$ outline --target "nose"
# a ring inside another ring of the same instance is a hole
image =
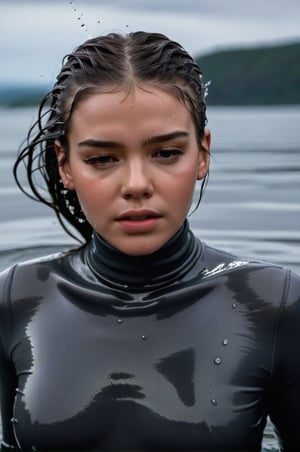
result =
[[[152,196],[153,191],[153,187],[152,183],[149,169],[147,163],[143,159],[139,158],[135,158],[127,162],[124,172],[122,184],[122,196],[126,198],[148,198]]]

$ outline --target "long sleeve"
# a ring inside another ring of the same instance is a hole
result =
[[[1,371],[3,434],[4,443],[24,450],[63,449],[82,450],[244,450],[259,451],[267,415],[271,416],[281,442],[282,452],[300,451],[300,279],[285,269],[264,263],[237,260],[233,256],[211,249],[204,249],[203,253],[195,258],[193,267],[176,283],[165,281],[157,287],[140,293],[112,281],[110,287],[95,276],[86,264],[81,251],[32,261],[19,265],[0,276],[0,361]]]
[[[276,341],[274,345],[274,362],[270,397],[271,411],[270,415],[276,429],[279,439],[281,447],[283,452],[300,450],[300,278],[289,272],[289,278],[287,279],[282,302],[282,309],[279,321],[277,327]]]
[[[1,409],[2,431],[2,438],[1,449],[11,449],[16,447],[12,426],[11,419],[13,417],[12,412],[14,400],[16,384],[16,377],[14,369],[8,355],[7,344],[8,340],[9,326],[7,307],[7,304],[9,300],[9,294],[11,281],[13,274],[14,268],[12,268],[0,274],[0,385]]]

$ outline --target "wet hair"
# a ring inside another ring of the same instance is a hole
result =
[[[68,134],[73,112],[78,105],[85,97],[95,93],[112,92],[121,88],[129,90],[134,86],[146,83],[164,90],[176,96],[189,110],[194,121],[199,141],[203,138],[206,121],[205,87],[200,79],[202,75],[198,65],[182,46],[162,34],[138,31],[125,35],[113,33],[88,40],[63,59],[63,65],[52,90],[42,99],[38,112],[38,118],[29,131],[25,143],[21,149],[14,166],[14,175],[19,188],[30,197],[41,202],[54,209],[60,223],[67,233],[74,237],[78,231],[88,242],[92,234],[92,228],[82,211],[75,191],[66,190],[60,178],[54,143],[59,140],[68,159]],[[22,162],[25,166],[28,185],[24,187],[21,181],[19,170]],[[205,178],[202,182],[197,208],[201,199],[207,179]]]

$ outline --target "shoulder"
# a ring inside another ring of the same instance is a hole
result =
[[[14,265],[1,272],[0,273],[0,309],[2,310],[3,307],[5,303],[9,297],[10,290],[13,277],[15,271],[16,265]]]
[[[277,275],[280,274],[284,274],[289,270],[280,265],[243,256],[237,256],[231,253],[203,244],[204,251],[203,254],[203,259],[205,266],[205,274],[208,276],[226,272],[232,270],[239,270],[243,272],[251,272],[258,271],[265,273]]]
[[[59,267],[61,262],[68,258],[68,256],[73,253],[69,251],[67,252],[61,252],[25,261],[14,265],[0,272],[0,305],[3,306],[10,300],[16,297],[12,297],[12,292],[16,292],[21,293],[32,287],[40,281],[45,280],[45,276],[53,270],[54,272]]]
[[[287,303],[292,299],[299,301],[300,306],[300,277],[285,267],[269,262],[255,260],[243,257],[239,257],[227,252],[204,245],[203,259],[205,268],[202,273],[204,279],[224,277],[227,285],[229,285],[237,290],[240,289],[248,290],[249,294],[251,292],[262,299],[276,300],[276,304]]]
[[[204,276],[207,277],[222,273],[229,270],[233,270],[242,267],[248,267],[251,262],[249,259],[236,256],[228,252],[218,249],[212,247],[202,243],[203,252],[202,257],[205,268],[204,272]]]

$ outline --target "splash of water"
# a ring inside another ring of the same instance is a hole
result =
[[[69,3],[72,8],[74,13],[75,13],[77,20],[80,21],[80,27],[87,33],[89,40],[92,36],[90,34],[87,26],[84,19],[84,14],[80,11],[79,10],[74,1],[70,1]]]

